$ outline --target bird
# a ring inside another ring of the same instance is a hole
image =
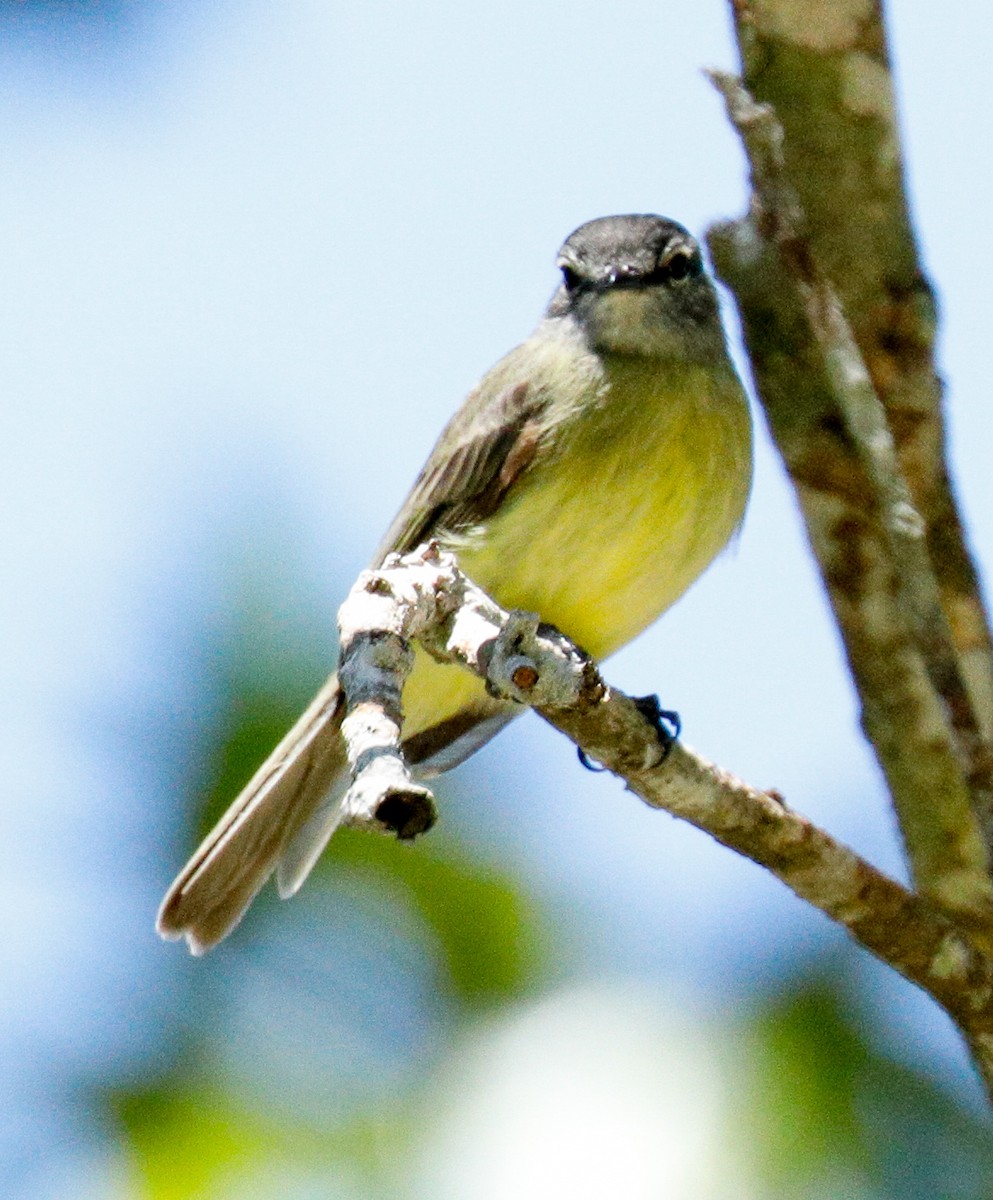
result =
[[[732,538],[743,520],[752,479],[752,432],[747,398],[729,355],[715,290],[696,239],[678,222],[653,214],[626,214],[589,220],[568,236],[556,257],[560,280],[533,333],[492,367],[449,420],[372,559],[372,565],[431,541],[454,553],[462,570],[503,607],[536,613],[600,661],[637,636],[680,597]],[[167,939],[185,938],[192,953],[203,954],[230,933],[273,873],[283,898],[296,893],[340,822],[341,801],[349,781],[341,728],[345,702],[337,677],[332,675],[173,881],[158,912],[157,929]],[[439,664],[419,649],[404,691],[404,754],[411,767],[425,777],[455,767],[521,712],[523,706],[488,695],[479,679],[456,666]]]

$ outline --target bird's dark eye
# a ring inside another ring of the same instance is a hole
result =
[[[574,291],[581,285],[581,275],[571,266],[566,264],[561,266],[564,284],[568,291]]]
[[[676,252],[665,265],[665,273],[669,279],[677,282],[684,280],[694,273],[695,264],[692,256],[685,252]]]

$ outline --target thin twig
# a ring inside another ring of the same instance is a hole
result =
[[[767,868],[796,893],[842,925],[861,944],[928,993],[948,1011],[972,1047],[987,1086],[993,1096],[993,964],[951,920],[785,805],[778,795],[749,786],[679,744],[668,755],[662,751],[656,731],[630,698],[607,686],[593,662],[557,632],[540,626],[533,615],[506,613],[461,573],[452,557],[428,547],[403,558],[391,560],[375,573],[377,603],[369,611],[369,628],[359,630],[351,613],[352,636],[374,642],[385,635],[405,641],[414,636],[439,660],[459,663],[483,677],[494,694],[533,705],[540,715],[623,780],[645,803],[688,821],[726,845]]]

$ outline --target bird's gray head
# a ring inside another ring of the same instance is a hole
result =
[[[577,322],[591,348],[600,352],[658,356],[699,357],[726,352],[715,290],[704,270],[700,247],[686,229],[674,221],[656,215],[624,215],[598,218],[577,228],[563,244],[556,262],[564,277],[546,312],[550,318],[571,318]]]

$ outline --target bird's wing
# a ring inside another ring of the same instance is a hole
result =
[[[492,514],[515,481],[526,471],[534,458],[545,430],[541,418],[547,406],[547,390],[513,377],[513,355],[501,365],[500,384],[494,386],[490,376],[483,380],[446,428],[416,480],[411,491],[380,545],[375,561],[379,562],[391,551],[407,553],[430,538],[470,529]]]
[[[342,787],[335,787],[346,766],[340,731],[343,696],[333,676],[236,800],[175,881],[161,906],[157,928],[165,937],[185,936],[194,952],[201,953],[227,935],[273,870],[278,870],[281,894],[290,894],[298,888],[338,822]],[[533,460],[542,435],[547,392],[526,382],[526,364],[513,352],[481,382],[449,424],[383,542],[377,562],[392,550],[407,552],[429,538],[468,529],[486,519]],[[448,721],[422,733],[413,754],[428,769],[447,769],[490,736],[515,713],[504,713],[497,702],[484,698],[457,722]]]

